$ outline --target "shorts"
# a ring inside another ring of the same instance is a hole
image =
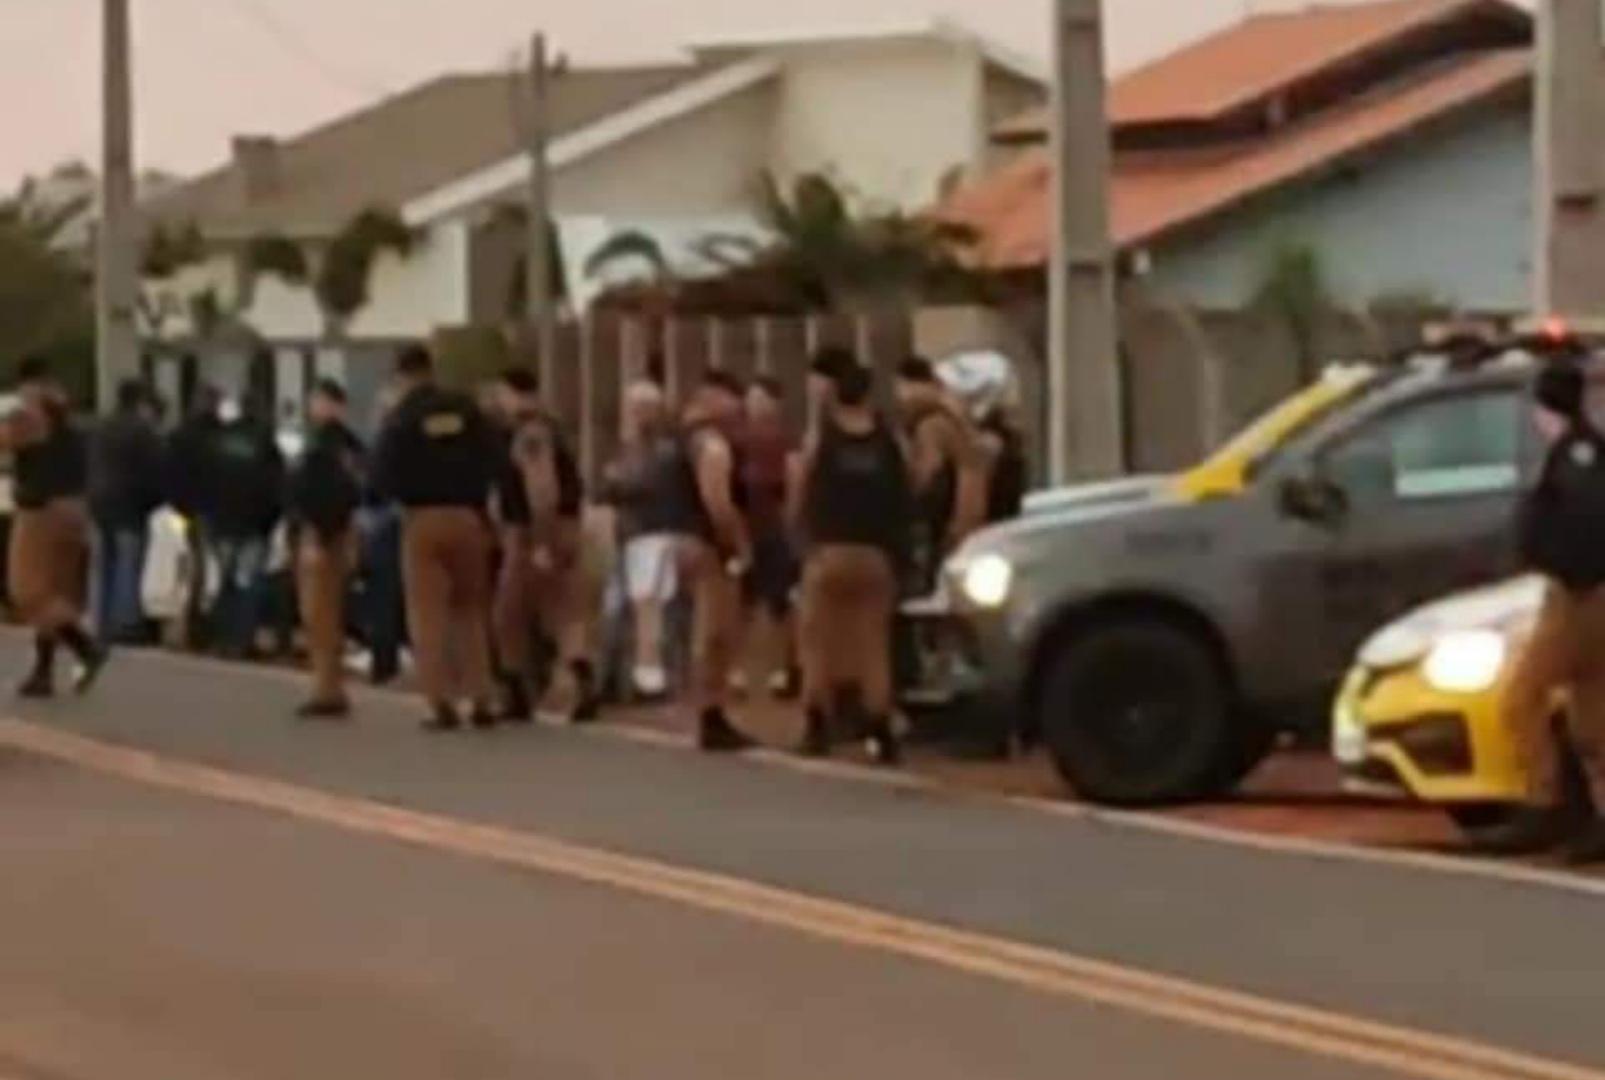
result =
[[[784,619],[791,613],[794,593],[798,585],[801,573],[798,559],[788,536],[782,531],[776,530],[759,535],[754,541],[753,564],[744,583],[744,599],[749,606],[760,606],[775,619]]]
[[[667,534],[654,534],[637,537],[625,543],[623,554],[623,571],[626,595],[633,604],[650,602],[667,603],[675,596],[678,586],[676,559],[677,551],[675,537]]]

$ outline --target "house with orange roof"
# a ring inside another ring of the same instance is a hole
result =
[[[1171,299],[1220,310],[1248,303],[1277,252],[1295,245],[1314,250],[1337,297],[1355,307],[1383,297],[1424,294],[1466,310],[1518,311],[1530,303],[1535,206],[1532,175],[1533,23],[1528,11],[1502,0],[1381,0],[1256,16],[1119,78],[1111,88],[1110,119],[1114,156],[1111,196],[1112,232],[1125,267]],[[1002,123],[992,134],[1006,161],[944,203],[943,215],[973,226],[980,237],[975,256],[988,269],[1030,281],[1046,267],[1051,245],[1051,175],[1047,112],[1037,109]]]

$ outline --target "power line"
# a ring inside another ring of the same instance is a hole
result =
[[[343,88],[368,96],[388,97],[392,90],[381,81],[366,73],[353,70],[331,62],[307,42],[301,34],[258,0],[233,0],[234,11],[248,19],[276,40],[284,51],[295,55],[326,80]]]

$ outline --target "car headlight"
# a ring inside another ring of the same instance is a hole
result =
[[[1389,627],[1372,636],[1362,647],[1359,654],[1359,664],[1372,671],[1388,671],[1416,663],[1430,652],[1434,640],[1430,631],[1410,622],[1402,622]]]
[[[1014,568],[1007,558],[996,554],[986,554],[976,558],[963,568],[960,577],[960,587],[966,599],[977,607],[989,609],[999,608],[1007,602],[1013,584]]]
[[[1423,663],[1422,674],[1432,687],[1445,693],[1476,694],[1492,688],[1499,678],[1507,659],[1509,650],[1505,636],[1497,630],[1482,629],[1456,632],[1445,635],[1434,644]]]

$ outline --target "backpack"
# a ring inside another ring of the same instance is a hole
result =
[[[1522,554],[1529,566],[1573,590],[1587,590],[1605,584],[1605,436],[1588,424],[1576,425],[1553,444],[1538,483],[1523,505],[1520,524]]]

